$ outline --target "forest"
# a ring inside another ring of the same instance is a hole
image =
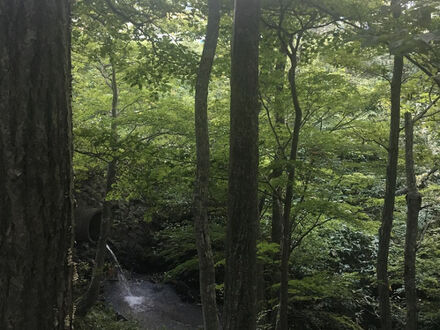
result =
[[[0,0],[0,330],[103,329],[308,330],[440,330],[440,0]]]

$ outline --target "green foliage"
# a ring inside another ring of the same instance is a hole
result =
[[[328,298],[343,298],[349,295],[347,284],[348,284],[342,276],[335,276],[329,273],[321,272],[323,273],[317,273],[312,276],[305,277],[301,279],[289,280],[289,293],[291,296],[291,300],[295,302],[306,301],[317,301]]]
[[[136,323],[118,318],[114,311],[106,307],[101,304],[98,304],[90,310],[90,311],[84,318],[80,318],[76,317],[74,323],[75,329],[84,330],[88,330],[92,329],[97,330],[137,330],[141,328],[135,324]]]
[[[197,280],[198,264],[198,259],[194,236],[194,228],[192,224],[184,223],[169,226],[160,232],[160,255],[168,262],[171,267],[167,272],[166,276],[171,279],[184,279],[189,282]],[[224,258],[223,249],[224,251],[225,229],[221,224],[213,222],[210,226],[210,231],[211,239],[214,255],[214,261],[217,268],[223,268],[223,263],[221,262]]]
[[[269,265],[275,263],[276,265],[277,261],[277,257],[276,257],[280,252],[280,247],[278,243],[272,243],[264,241],[263,241],[257,244],[257,257],[259,261],[265,263],[263,264]]]
[[[280,247],[271,240],[271,206],[274,191],[283,202],[287,179],[286,170],[295,168],[294,197],[292,208],[292,252],[289,277],[291,319],[297,328],[306,329],[358,329],[375,327],[377,319],[375,272],[378,228],[383,204],[389,131],[389,84],[392,73],[392,54],[409,55],[418,65],[405,60],[404,80],[401,99],[402,113],[411,112],[418,119],[415,126],[415,158],[418,183],[422,183],[423,209],[420,215],[419,244],[417,255],[417,283],[420,300],[420,329],[435,329],[439,327],[440,255],[438,222],[440,181],[438,173],[428,173],[439,166],[440,136],[438,98],[440,92],[435,77],[440,67],[438,47],[440,20],[435,11],[438,1],[429,0],[403,1],[404,9],[399,20],[392,19],[390,8],[380,0],[342,0],[309,1],[289,0],[281,2],[285,6],[281,23],[279,13],[279,2],[263,1],[260,53],[260,89],[261,103],[259,136],[260,166],[259,192],[265,199],[260,221],[261,237],[258,246],[258,260],[264,267],[264,277],[268,288],[265,307],[268,315],[277,310],[276,290]],[[86,180],[93,172],[104,180],[107,164],[114,159],[118,159],[118,177],[109,199],[141,200],[147,207],[141,216],[154,227],[155,253],[166,262],[167,277],[182,280],[197,288],[198,264],[191,215],[195,162],[193,103],[193,83],[202,44],[206,19],[206,3],[198,1],[109,0],[85,1],[75,1],[72,37],[73,92],[74,166],[76,181]],[[208,114],[211,154],[209,203],[210,229],[216,266],[218,290],[223,290],[224,254],[229,142],[229,106],[230,36],[232,17],[229,4],[223,3],[219,44],[209,91]],[[403,254],[406,210],[404,193],[397,196],[389,266],[393,312],[397,325],[404,322]],[[296,85],[303,116],[297,161],[288,161],[294,113],[287,74],[290,67],[279,40],[280,36],[297,38],[300,32]],[[112,65],[116,70],[119,101],[117,119],[111,119],[112,91],[108,84]],[[98,309],[85,322],[98,330],[104,324],[119,324],[106,311]],[[403,141],[402,133],[398,174],[398,191],[405,188]],[[115,147],[111,132],[111,124],[117,124],[118,140]],[[268,322],[262,317],[261,323],[269,329]]]

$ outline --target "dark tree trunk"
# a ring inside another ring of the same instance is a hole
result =
[[[271,242],[281,245],[283,215],[282,202],[283,188],[278,184],[273,186],[272,197],[272,211],[271,234]],[[278,77],[279,81],[276,91],[274,106],[275,106],[275,130],[278,130],[285,122],[285,116],[283,107],[282,96],[284,85],[286,61],[287,58],[283,52],[278,58],[275,67],[276,76]],[[278,164],[271,173],[271,178],[279,178],[283,173],[283,167]],[[275,157],[275,161],[285,160],[284,151],[281,146],[278,145]],[[271,284],[278,283],[280,282],[280,273],[277,269],[271,276]],[[270,318],[274,328],[276,327],[277,317],[278,313],[272,310]],[[269,299],[276,299],[279,297],[279,293],[277,290]],[[277,253],[275,257],[277,262],[281,260],[281,253]]]
[[[260,4],[259,0],[235,0],[235,6],[231,61],[231,111],[228,204],[228,214],[226,260],[224,318],[224,328],[230,330],[256,330],[256,245],[258,213],[257,177],[258,173],[258,115],[259,111],[258,92],[258,57]]]
[[[282,189],[278,186],[272,194],[272,216],[271,237],[271,242],[276,243],[280,244],[281,243],[282,221],[282,207],[280,199],[280,195],[282,194]]]
[[[281,242],[282,220],[282,210],[281,199],[282,191],[281,187],[275,186],[272,195],[272,217],[271,238],[272,242],[280,244]],[[276,63],[275,69],[281,80],[277,88],[277,94],[275,97],[275,127],[278,128],[283,124],[285,119],[281,94],[282,96],[285,76],[286,56],[283,54]],[[279,165],[273,170],[272,177],[277,178],[281,176],[283,171],[281,167]],[[278,161],[283,159],[283,151],[279,145],[275,159]]]
[[[388,330],[392,328],[391,313],[389,294],[388,269],[388,262],[390,239],[393,220],[393,215],[395,200],[399,141],[400,123],[400,101],[403,65],[403,56],[399,54],[394,56],[394,60],[393,75],[391,85],[391,108],[390,129],[386,178],[386,185],[381,226],[379,232],[379,242],[377,266],[378,293],[379,297],[379,308],[382,330]],[[396,6],[400,7],[400,2],[395,0],[392,3],[392,11],[395,18],[399,18],[400,12]]]
[[[377,267],[378,292],[379,296],[379,306],[381,321],[381,327],[385,330],[391,329],[391,312],[389,296],[388,267],[388,260],[390,240],[392,227],[397,175],[398,147],[399,138],[400,104],[401,81],[403,68],[403,57],[397,54],[394,59],[393,77],[391,87],[391,111],[390,132],[388,152],[388,158],[385,195],[382,216],[382,221],[379,233],[379,243]]]
[[[294,51],[288,55],[292,66],[289,71],[289,82],[291,95],[295,111],[294,130],[293,130],[291,147],[289,159],[291,163],[287,169],[288,177],[286,188],[286,193],[284,205],[282,233],[281,248],[281,272],[280,295],[280,316],[279,321],[277,324],[277,329],[282,330],[288,330],[288,285],[289,263],[291,248],[291,221],[290,217],[293,198],[293,187],[295,176],[295,161],[297,160],[297,156],[302,117],[302,109],[301,109],[296,88],[296,72],[297,62],[296,51]]]
[[[264,262],[257,258],[257,288],[256,299],[257,303],[256,312],[258,314],[263,310],[265,301],[265,292],[264,267]],[[261,219],[264,210],[266,199],[264,195],[259,199],[258,210],[258,219]],[[257,223],[257,244],[262,241],[262,235],[259,220]]]
[[[418,321],[417,301],[416,282],[416,268],[415,264],[416,260],[416,250],[418,227],[418,219],[422,198],[417,188],[414,170],[413,145],[413,123],[410,113],[405,113],[405,149],[406,171],[408,193],[407,194],[407,221],[405,247],[405,256],[404,275],[406,299],[407,311],[406,330],[416,330]]]
[[[68,1],[23,0],[19,1],[0,1],[0,329],[70,329],[72,321],[72,301],[71,294],[72,272],[72,168],[70,74],[70,18]]]
[[[285,54],[281,53],[282,55],[278,58],[275,66],[276,76],[280,79],[277,87],[276,86],[277,93],[275,96],[275,121],[277,128],[285,123],[285,113],[283,104],[282,95],[284,88],[285,78],[285,74],[287,58]]]
[[[77,314],[83,317],[97,301],[99,297],[100,286],[104,276],[104,265],[107,241],[110,235],[112,223],[112,202],[107,200],[106,197],[111,190],[113,185],[116,181],[117,163],[117,158],[114,154],[112,159],[109,163],[107,169],[106,186],[103,204],[103,210],[102,219],[100,227],[100,233],[98,241],[91,281],[85,294],[81,299],[77,309]],[[118,137],[117,130],[117,125],[115,121],[118,115],[118,104],[119,94],[117,85],[115,68],[113,63],[111,63],[111,67],[112,73],[110,82],[112,90],[112,107],[111,114],[112,118],[111,129],[111,141],[110,143],[114,153],[116,151],[116,145]]]
[[[220,0],[208,0],[208,21],[206,35],[198,72],[195,90],[195,125],[196,137],[197,169],[196,184],[194,196],[194,219],[196,242],[199,261],[199,271],[200,293],[202,304],[204,323],[204,329],[211,330],[215,330],[219,329],[219,321],[216,301],[215,280],[215,272],[214,261],[210,239],[207,207],[209,190],[209,157],[210,159],[207,107],[209,82],[218,39],[220,15]]]

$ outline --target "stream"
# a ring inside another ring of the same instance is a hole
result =
[[[127,319],[137,321],[141,329],[150,330],[174,330],[203,329],[203,320],[200,306],[183,302],[171,285],[154,283],[150,281],[147,277],[139,275],[134,275],[129,278],[126,277],[122,268],[116,256],[109,246],[107,247],[112,256],[118,269],[118,281],[110,281],[105,285],[104,295],[106,302],[112,306],[115,311]]]

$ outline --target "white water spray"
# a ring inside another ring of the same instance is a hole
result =
[[[109,246],[110,245],[106,244],[106,248],[110,253],[112,257],[115,262],[118,272],[118,278],[124,299],[129,305],[132,308],[142,304],[144,300],[144,297],[140,296],[136,296],[133,294],[128,281],[124,274],[124,272],[115,254]]]

